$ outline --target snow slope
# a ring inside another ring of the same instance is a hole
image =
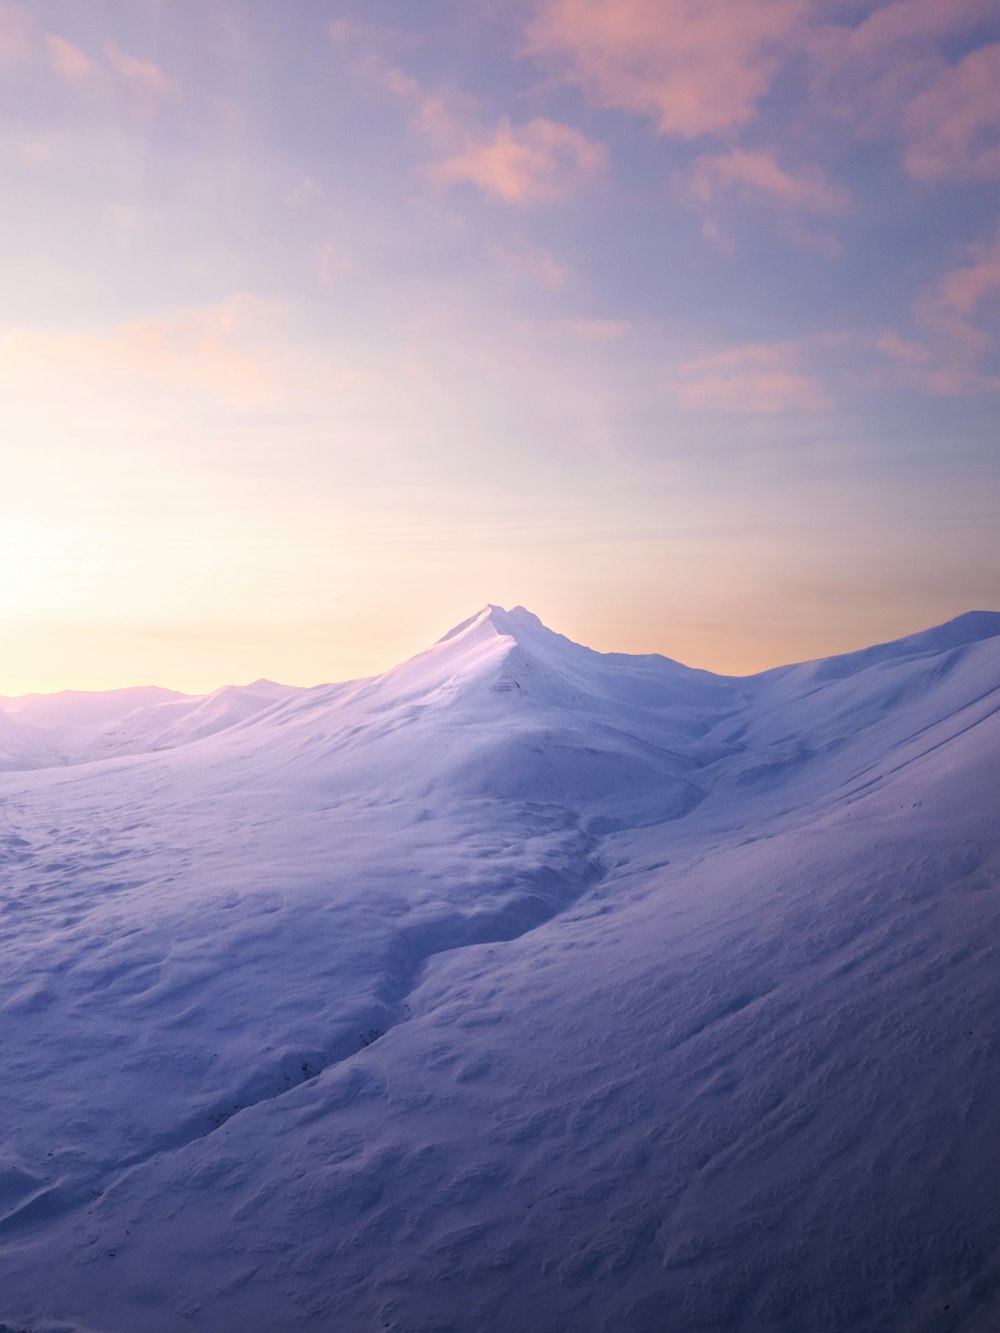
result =
[[[987,1165],[1000,1152],[1000,614],[978,613],[892,645],[736,681],[661,659],[597,654],[547,630],[530,612],[487,607],[416,658],[375,679],[302,691],[263,683],[206,697],[102,701],[58,720],[42,699],[0,711],[0,745],[12,770],[0,775],[0,998],[6,1075],[0,1083],[0,1321],[19,1331],[454,1330],[989,1330],[1000,1311],[1000,1206]]]

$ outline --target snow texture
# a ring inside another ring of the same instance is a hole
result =
[[[657,656],[600,655],[548,630],[529,611],[488,606],[417,657],[375,679],[304,690],[261,681],[196,699],[155,689],[0,700],[0,1126],[0,1329],[17,1333],[472,1332],[974,1331],[1000,1328],[1000,711],[1000,614],[978,612],[896,643],[742,679],[720,678]]]

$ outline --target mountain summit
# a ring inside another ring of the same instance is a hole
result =
[[[517,606],[508,611],[498,605],[487,604],[482,609],[447,632],[438,642],[445,642],[480,629],[491,629],[497,634],[517,638],[519,634],[529,634],[541,631],[547,634],[553,634],[534,613],[521,606]]]

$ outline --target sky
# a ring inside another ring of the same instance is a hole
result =
[[[1000,608],[1000,7],[992,0],[299,0],[30,0],[0,0],[0,145],[5,183],[0,238],[0,694],[155,683],[194,692],[264,676],[304,685],[374,673],[412,654],[488,602],[525,605],[567,636],[605,651],[661,652],[691,665],[740,674],[901,636],[974,608]]]

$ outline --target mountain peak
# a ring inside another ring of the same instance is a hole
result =
[[[485,627],[492,628],[497,634],[517,638],[520,634],[541,631],[552,634],[539,618],[522,606],[518,605],[508,610],[497,604],[487,604],[472,616],[461,622],[446,633],[438,642],[443,643],[457,638],[471,631]]]

